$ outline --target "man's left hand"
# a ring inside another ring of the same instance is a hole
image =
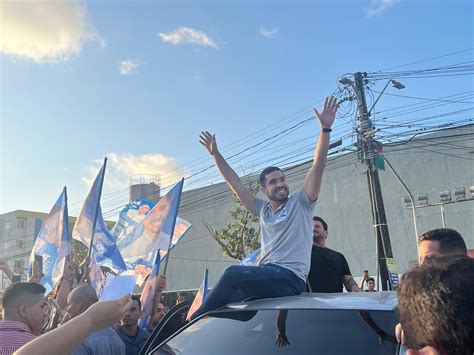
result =
[[[334,96],[326,97],[324,101],[323,108],[320,114],[317,109],[313,108],[314,113],[316,118],[318,119],[320,123],[322,128],[331,128],[332,125],[335,119],[336,114],[339,104]]]

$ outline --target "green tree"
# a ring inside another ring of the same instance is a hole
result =
[[[78,265],[80,265],[88,255],[88,248],[82,243],[74,239],[72,241],[72,248],[74,255],[74,262]]]
[[[224,255],[228,256],[241,262],[248,254],[260,247],[259,237],[260,235],[260,229],[258,225],[258,218],[249,213],[234,194],[233,198],[236,204],[236,209],[229,213],[230,223],[220,230],[213,228],[207,221],[203,220],[203,224],[218,244]],[[249,182],[249,188],[252,193],[256,194],[259,189],[259,182]]]

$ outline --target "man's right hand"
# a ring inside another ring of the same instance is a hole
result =
[[[157,280],[156,286],[158,291],[161,292],[163,292],[166,287],[166,277],[165,275],[161,275]]]
[[[210,155],[214,155],[217,151],[218,152],[215,134],[211,134],[210,132],[206,131],[202,131],[199,138],[199,142],[206,148]]]
[[[402,344],[405,344],[406,342],[404,334],[404,332],[400,323],[398,323],[395,328],[395,334],[398,342]]]

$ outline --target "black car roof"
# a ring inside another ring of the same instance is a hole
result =
[[[274,309],[328,309],[355,310],[392,311],[396,309],[398,302],[396,292],[392,291],[383,291],[379,292],[363,292],[341,293],[304,293],[298,296],[294,296],[253,300],[229,304],[225,308],[251,310]]]

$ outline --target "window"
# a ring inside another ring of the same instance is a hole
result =
[[[6,222],[5,223],[5,231],[6,231],[10,230],[11,226],[10,222],[8,221]]]
[[[24,229],[26,225],[26,219],[24,218],[17,218],[17,228],[20,229]]]
[[[16,240],[16,247],[20,249],[24,248],[23,247],[23,240]]]
[[[23,268],[23,260],[15,260],[14,263],[14,271],[19,270],[20,272]]]

